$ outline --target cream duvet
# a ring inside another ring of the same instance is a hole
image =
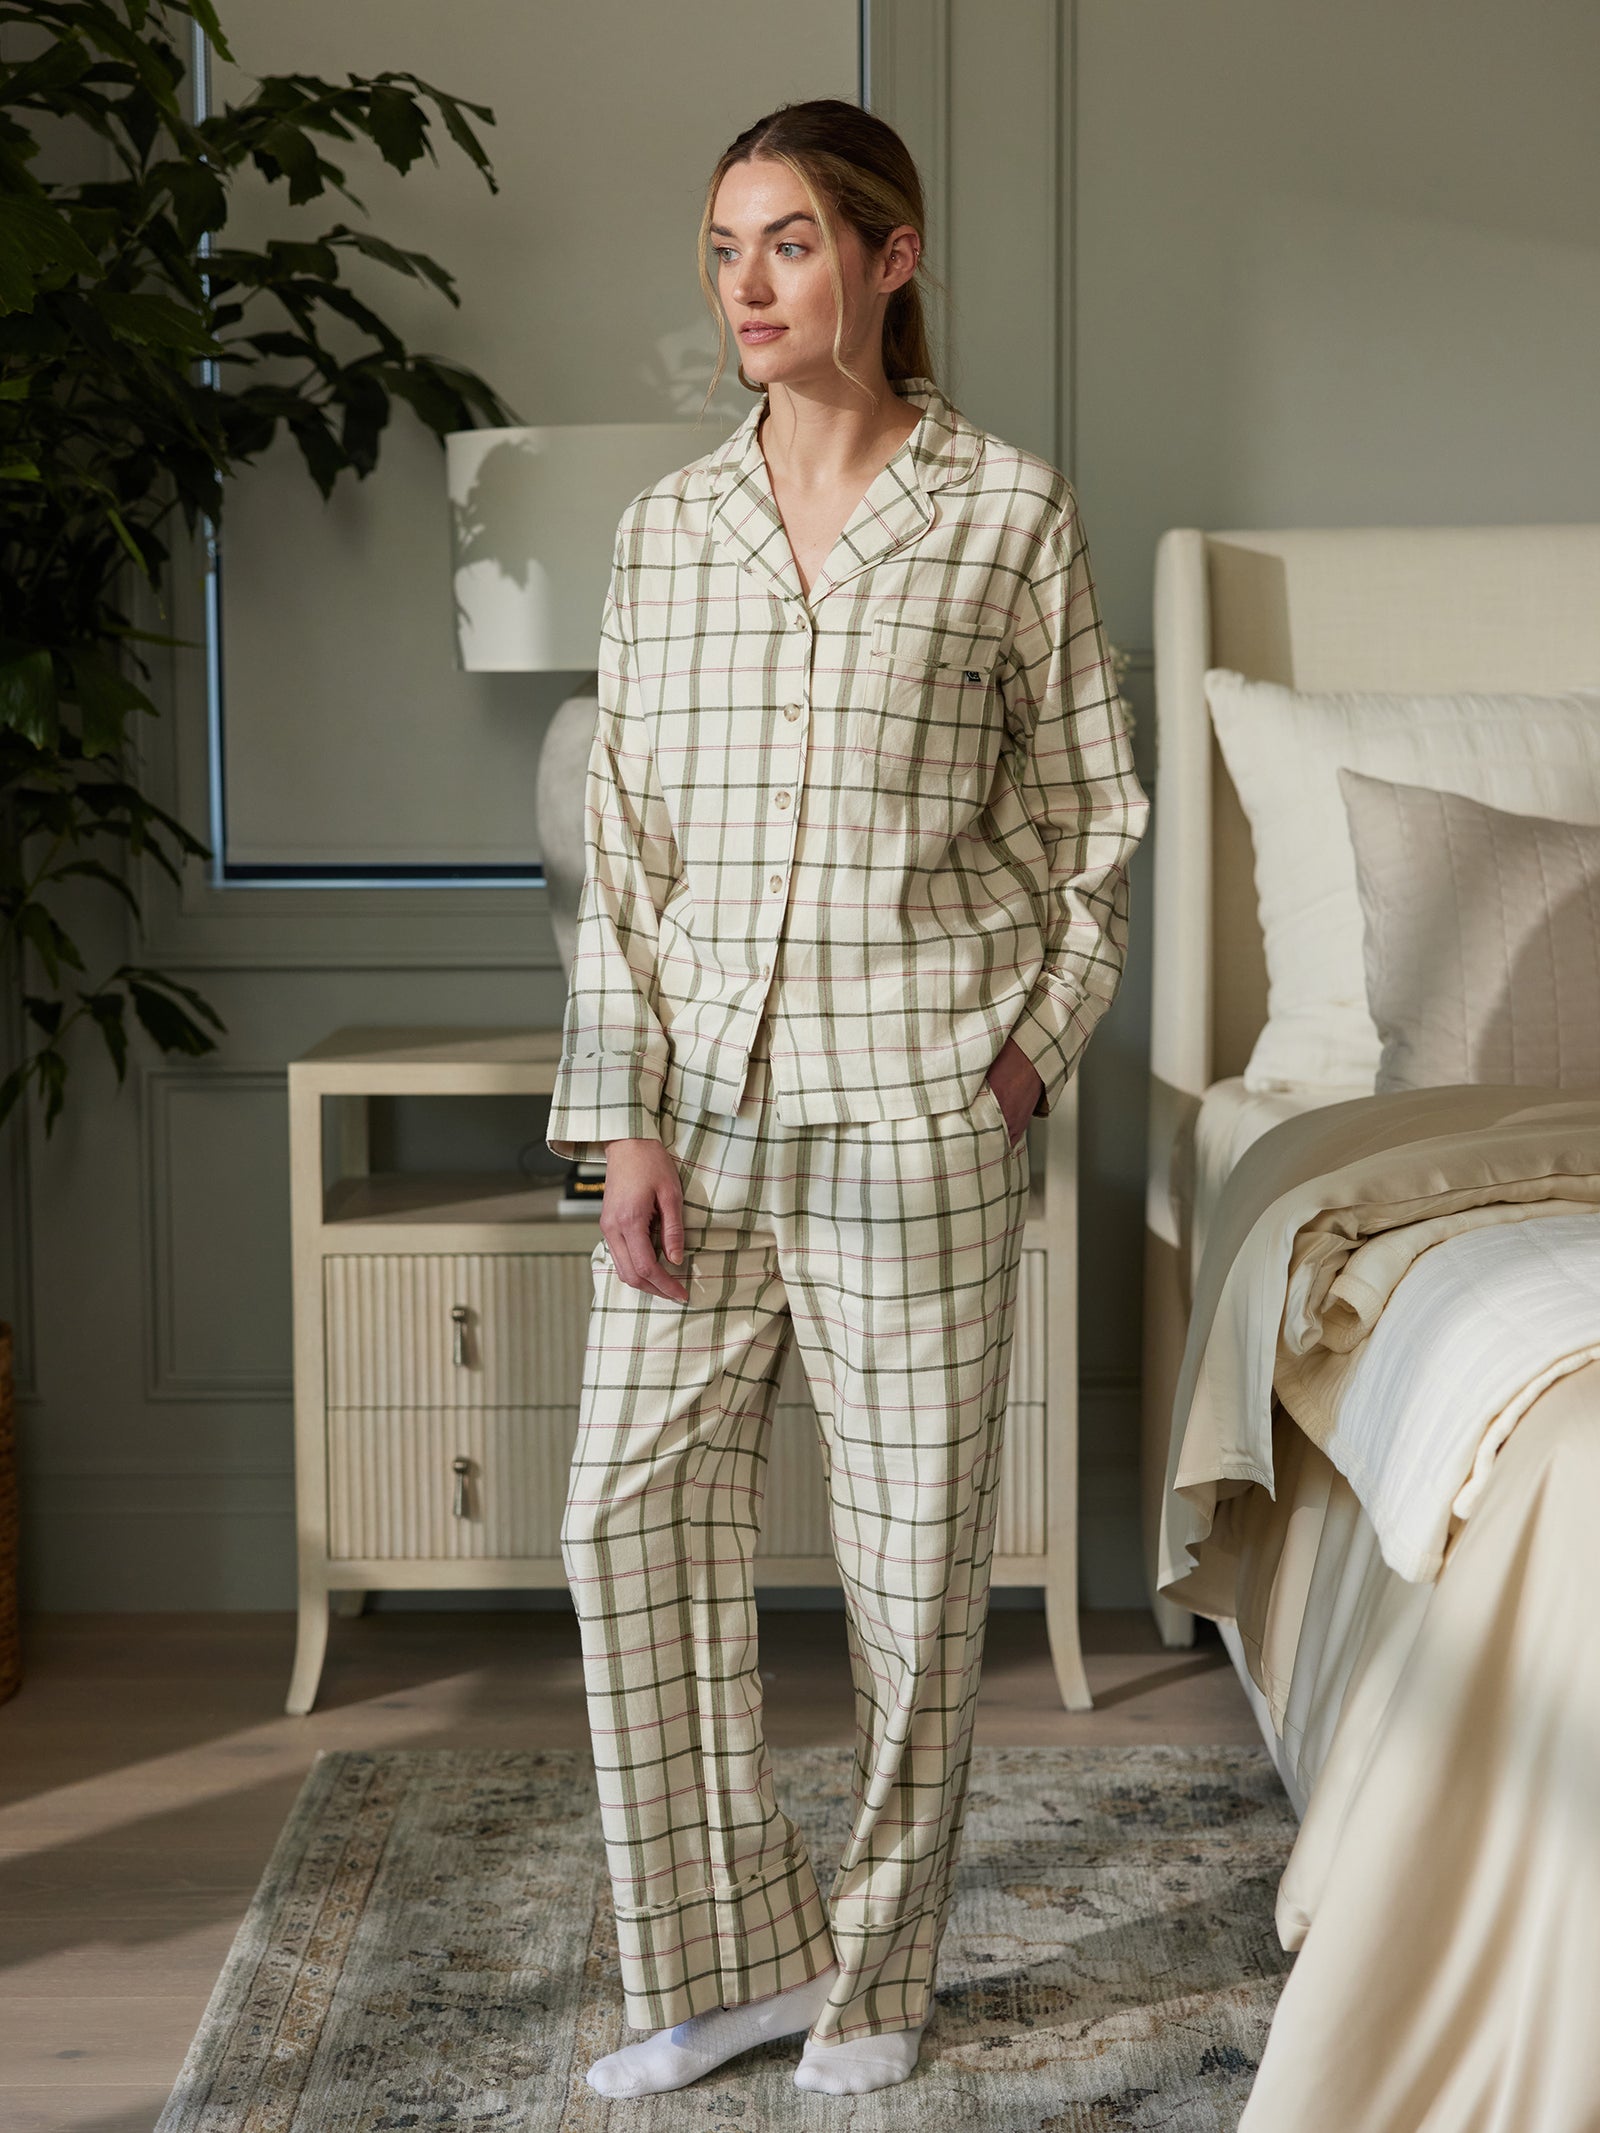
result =
[[[1275,1394],[1353,1484],[1393,1566],[1411,1578],[1436,1575],[1453,1522],[1470,1510],[1490,1457],[1554,1363],[1573,1369],[1600,1347],[1600,1290],[1594,1289],[1594,1217],[1600,1209],[1600,1091],[1455,1086],[1361,1097],[1285,1120],[1247,1151],[1227,1181],[1208,1232],[1175,1396],[1158,1580],[1177,1597],[1203,1605],[1185,1589],[1222,1500],[1254,1485],[1273,1491],[1272,1424]],[[1392,1321],[1381,1348],[1371,1346],[1412,1276],[1411,1298],[1439,1307],[1453,1285],[1462,1326],[1472,1326],[1471,1287],[1452,1277],[1474,1254],[1489,1285],[1514,1264],[1541,1310],[1511,1309],[1492,1371],[1460,1354],[1461,1369],[1440,1369],[1451,1341],[1429,1349],[1429,1369],[1409,1385],[1410,1406],[1393,1397],[1404,1375],[1403,1320]],[[1538,1220],[1543,1248],[1491,1236]]]
[[[1364,1097],[1284,1121],[1241,1157],[1218,1201],[1202,1262],[1175,1407],[1163,1527],[1162,1585],[1200,1612],[1231,1617],[1309,1805],[1277,1897],[1279,1939],[1297,1951],[1239,2133],[1600,2133],[1600,1641],[1593,1633],[1594,1523],[1600,1499],[1600,1359],[1585,1360],[1600,1268],[1600,1090],[1454,1088]]]

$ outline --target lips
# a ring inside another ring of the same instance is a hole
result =
[[[787,328],[780,326],[771,326],[751,323],[739,328],[739,337],[743,340],[760,340],[774,338]]]

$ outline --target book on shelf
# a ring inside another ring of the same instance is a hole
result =
[[[606,1171],[605,1161],[601,1159],[581,1159],[569,1165],[558,1206],[560,1214],[598,1215],[603,1199]]]

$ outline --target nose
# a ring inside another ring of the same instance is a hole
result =
[[[771,301],[770,282],[758,262],[741,261],[733,273],[731,293],[735,301],[742,305],[751,306]]]

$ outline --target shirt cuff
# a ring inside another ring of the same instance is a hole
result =
[[[571,1160],[597,1160],[604,1157],[606,1141],[618,1138],[661,1139],[659,1112],[661,1085],[660,1071],[631,1054],[608,1053],[593,1047],[564,1055],[559,1062],[547,1126],[546,1146],[556,1155]]]
[[[1047,1116],[1078,1065],[1087,1042],[1108,1003],[1088,994],[1075,978],[1045,972],[1036,983],[1019,1018],[1009,1034],[1037,1071],[1043,1085],[1033,1116]]]

